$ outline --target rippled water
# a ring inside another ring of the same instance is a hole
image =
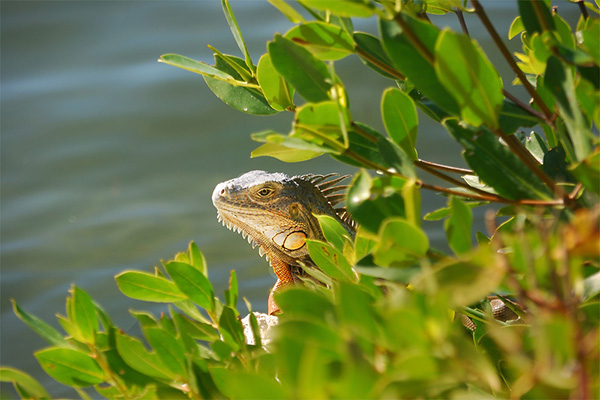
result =
[[[199,76],[155,62],[162,53],[174,52],[213,63],[207,43],[226,53],[240,55],[217,1],[125,2],[2,1],[1,6],[1,290],[1,364],[24,369],[42,381],[54,396],[73,397],[73,392],[47,378],[31,353],[47,345],[13,315],[9,299],[15,298],[23,308],[57,327],[55,313],[64,313],[64,300],[72,283],[84,289],[105,308],[121,328],[127,330],[134,324],[127,309],[151,306],[128,299],[119,293],[112,276],[126,269],[150,270],[162,259],[168,259],[194,240],[205,254],[217,293],[224,291],[230,269],[237,269],[241,295],[247,297],[258,310],[266,310],[266,297],[274,279],[265,262],[241,238],[218,225],[209,196],[217,183],[256,168],[295,174],[309,172],[356,172],[324,157],[299,164],[285,164],[270,158],[249,159],[249,152],[258,145],[250,140],[249,133],[271,128],[287,133],[292,116],[252,117],[229,108],[212,95]],[[336,63],[337,71],[347,86],[354,118],[380,129],[379,107],[381,90],[392,84],[370,72],[355,58]],[[292,25],[265,1],[233,1],[233,7],[256,63],[274,32],[285,32]],[[443,130],[425,122],[420,127],[418,147],[422,158],[463,166],[458,148]],[[488,2],[499,30],[507,30],[515,3]],[[424,212],[443,205],[446,200],[424,192]],[[441,224],[429,223],[425,225],[435,245],[441,245]],[[2,398],[15,396],[9,385],[2,384]],[[356,20],[357,28],[374,32],[374,27]],[[481,28],[473,21],[472,32],[477,37]]]

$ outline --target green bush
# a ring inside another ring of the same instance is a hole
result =
[[[595,3],[576,1],[582,15],[574,29],[551,7],[550,1],[517,1],[519,12],[510,28],[509,37],[520,35],[523,47],[515,60],[492,25],[480,1],[444,0],[401,1],[383,0],[300,1],[294,7],[281,0],[270,1],[295,25],[284,36],[277,33],[256,65],[250,57],[228,1],[222,0],[225,16],[244,57],[223,54],[214,48],[215,66],[170,53],[159,60],[200,74],[217,97],[239,111],[263,116],[289,111],[294,123],[288,136],[268,130],[251,135],[262,144],[252,156],[272,156],[287,162],[306,160],[324,154],[359,168],[348,191],[346,207],[360,227],[354,241],[344,239],[345,231],[321,218],[328,242],[309,248],[327,286],[308,285],[279,292],[275,299],[283,312],[267,346],[261,345],[256,316],[249,314],[256,345],[246,344],[240,319],[236,276],[233,272],[223,302],[215,296],[203,256],[195,245],[151,273],[130,270],[115,276],[120,290],[131,298],[169,304],[169,314],[158,318],[146,312],[132,312],[146,339],[130,336],[115,326],[108,315],[81,289],[74,286],[66,304],[66,316],[57,316],[67,336],[12,303],[18,317],[51,344],[34,355],[53,379],[76,389],[84,399],[90,386],[107,398],[599,398],[599,238],[600,152],[598,146],[600,99],[599,11]],[[355,54],[372,70],[390,79],[391,87],[381,94],[381,113],[387,136],[352,118],[344,84],[335,73],[334,62]],[[461,146],[469,170],[418,159],[416,144],[419,124],[417,108],[444,127]],[[513,85],[522,85],[532,100],[526,103],[512,96],[483,49],[468,36],[464,14],[479,19],[515,74]],[[2,367],[2,381],[11,381],[22,398],[50,398],[43,387],[23,371]],[[509,324],[492,319],[487,295],[511,295],[524,311],[518,321]],[[432,249],[421,225],[421,220],[443,220],[451,255]],[[447,196],[447,207],[421,217],[420,198],[422,188]],[[500,210],[487,216],[488,235],[472,232],[472,208],[502,204]],[[427,15],[455,13],[464,32],[436,28]],[[377,19],[380,37],[354,31],[351,17]],[[473,332],[455,322],[455,311],[470,317],[477,327]],[[419,176],[418,169],[449,182],[448,187],[430,184]],[[538,133],[524,134],[516,129],[536,127]]]

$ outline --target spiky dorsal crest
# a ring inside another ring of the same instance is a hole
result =
[[[341,207],[335,208],[335,206],[341,203],[345,200],[345,193],[338,193],[338,192],[347,190],[350,185],[342,185],[339,183],[352,176],[350,175],[340,175],[336,173],[330,173],[325,175],[311,174],[301,175],[297,177],[313,184],[324,196],[329,202],[341,219],[352,227],[356,227],[356,223],[352,219],[345,207]]]

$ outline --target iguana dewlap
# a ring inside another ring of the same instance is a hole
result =
[[[347,187],[338,184],[347,177],[334,174],[289,176],[282,173],[270,173],[263,171],[251,171],[237,178],[218,184],[212,194],[212,201],[218,211],[218,218],[228,229],[238,231],[254,247],[259,245],[259,255],[265,255],[277,277],[277,281],[270,294],[268,304],[269,314],[278,313],[279,309],[273,300],[273,292],[296,282],[303,273],[301,266],[316,267],[308,253],[305,243],[306,239],[325,240],[317,219],[314,215],[327,215],[338,220],[347,231],[350,237],[354,239],[354,229],[344,210],[333,207],[343,201],[344,195],[338,193]]]

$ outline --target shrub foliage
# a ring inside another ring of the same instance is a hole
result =
[[[328,218],[319,218],[329,243],[308,243],[313,258],[323,272],[317,276],[327,285],[290,288],[275,297],[283,312],[269,344],[262,347],[255,315],[249,314],[256,345],[246,344],[240,319],[237,283],[234,271],[222,301],[214,293],[203,256],[194,244],[152,273],[128,270],[115,277],[123,294],[140,300],[170,304],[167,316],[131,311],[143,331],[143,339],[122,332],[82,288],[72,287],[65,314],[57,317],[66,335],[12,303],[17,316],[51,345],[35,353],[42,367],[55,380],[76,389],[84,399],[88,386],[109,399],[207,398],[599,398],[599,238],[600,152],[598,148],[600,33],[597,4],[585,1],[562,2],[559,7],[580,7],[582,17],[572,28],[548,1],[515,1],[516,15],[507,37],[521,37],[522,50],[512,57],[479,0],[396,0],[271,1],[294,25],[286,34],[276,34],[256,64],[250,57],[228,0],[222,0],[224,14],[243,56],[226,55],[213,48],[214,66],[175,54],[162,55],[159,61],[201,74],[213,93],[234,109],[257,116],[288,112],[293,120],[289,135],[268,130],[251,135],[261,145],[251,155],[270,156],[289,162],[307,160],[324,154],[359,168],[348,191],[346,207],[360,227],[354,241]],[[335,72],[335,61],[357,55],[369,70],[390,79],[390,87],[381,94],[381,115],[387,135],[353,118],[344,84]],[[419,122],[417,110],[438,123],[464,148],[463,156],[470,169],[441,165],[417,157]],[[514,73],[513,85],[522,85],[531,99],[527,103],[514,97],[478,43],[469,37],[466,20],[479,19]],[[48,398],[46,390],[25,372],[3,366],[2,380],[11,381],[23,398]],[[508,324],[492,319],[487,295],[511,295],[521,319]],[[450,255],[431,248],[421,220],[443,220]],[[433,190],[448,198],[446,207],[421,217],[420,190]],[[488,213],[488,233],[472,232],[472,208],[491,204],[500,211]],[[462,32],[438,28],[428,16],[451,13],[460,20]],[[379,37],[354,30],[351,18],[373,18],[379,25]],[[455,312],[471,317],[477,328],[472,332],[455,321]],[[421,173],[431,174],[449,183],[444,186],[429,184]],[[535,128],[529,135],[518,128]]]

